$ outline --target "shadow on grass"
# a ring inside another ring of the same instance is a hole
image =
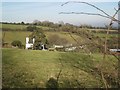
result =
[[[49,79],[46,83],[46,88],[50,90],[54,89],[52,88],[57,89],[59,87],[58,82],[57,80],[52,77],[50,78]]]

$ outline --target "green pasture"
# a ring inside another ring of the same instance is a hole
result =
[[[20,30],[19,31],[23,30],[21,31],[26,31],[28,29],[26,29],[28,25],[21,25],[9,24],[0,24],[0,28],[4,29],[8,29],[9,30],[10,28],[10,31],[18,30],[16,31]],[[44,30],[48,30],[49,28],[50,27],[38,26],[36,27],[41,28]]]
[[[31,34],[33,32],[23,31],[3,31],[2,34],[3,39],[4,37],[4,41],[10,44],[11,44],[11,42],[15,40],[20,40],[24,45],[25,43],[25,38]],[[45,34],[48,40],[49,40],[49,37],[53,35],[57,35],[62,38],[65,38],[67,40],[69,40],[67,41],[71,44],[72,42],[73,44],[76,43],[73,39],[74,38],[70,38],[72,37],[67,33],[63,32],[45,32]],[[73,34],[72,36],[76,39],[80,41],[80,40],[82,41],[85,40],[81,38],[83,37],[78,36]]]
[[[15,40],[19,40],[20,41],[24,44],[25,44],[25,40],[27,36],[28,36],[32,33],[31,32],[23,31],[3,31],[2,33],[2,37],[4,40],[4,42],[6,42],[10,44]]]
[[[52,84],[53,84],[57,81],[57,87],[62,88],[85,88],[99,88],[104,87],[104,84],[101,79],[101,76],[97,75],[95,71],[94,73],[94,68],[97,63],[99,63],[99,62],[102,57],[100,54],[96,54],[92,57],[85,54],[79,53],[75,53],[55,52],[49,51],[31,50],[11,49],[4,49],[6,48],[2,49],[3,54],[2,57],[2,69],[3,79],[2,77],[3,89],[4,87],[11,88],[26,88],[24,87],[31,88],[45,88]],[[113,63],[113,61],[115,66],[117,62],[115,58],[110,56],[112,59],[108,60],[109,63],[108,68],[112,69],[113,67],[114,69]],[[53,81],[49,82],[49,81],[52,77]],[[58,74],[59,75],[59,79],[57,80]],[[61,70],[61,74],[60,71],[60,69]],[[93,59],[94,56],[94,61]]]
[[[56,35],[59,36],[60,38],[65,38],[71,44],[72,43],[72,44],[76,44],[76,41],[73,38],[75,38],[77,41],[80,41],[83,42],[86,39],[81,37],[82,37],[74,34],[71,34],[72,35],[72,37],[70,36],[70,34],[66,32],[62,32],[62,31],[61,32],[45,32],[45,34],[48,40],[48,41],[50,36]],[[72,37],[74,37],[72,38]]]
[[[100,33],[94,33],[94,35],[100,37],[101,38],[105,38],[106,36],[106,34]],[[118,34],[108,34],[107,37],[110,38],[114,37],[118,38]]]
[[[27,29],[25,28],[29,25],[20,25],[8,24],[2,24],[2,28],[5,29],[3,28],[15,30],[17,29],[22,30]]]

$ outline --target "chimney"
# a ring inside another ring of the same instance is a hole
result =
[[[29,42],[29,37],[26,37],[26,44],[30,43]]]
[[[35,38],[33,38],[33,45],[35,42]]]

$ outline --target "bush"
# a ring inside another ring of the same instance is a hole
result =
[[[17,40],[16,40],[12,42],[11,45],[16,47],[17,46],[19,48],[23,47],[22,46],[22,45],[21,41]]]
[[[37,27],[33,25],[29,25],[27,28],[27,31],[31,31],[32,32],[37,29]]]

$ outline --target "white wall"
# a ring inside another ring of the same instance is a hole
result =
[[[31,48],[29,47],[33,47],[33,44],[26,44],[26,49]]]

